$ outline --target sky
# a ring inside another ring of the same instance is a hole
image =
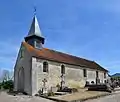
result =
[[[36,6],[37,12],[37,16],[41,30],[42,33],[45,38],[45,42],[44,47],[67,53],[97,62],[98,63],[102,66],[110,71],[110,74],[113,74],[117,72],[120,72],[120,45],[119,47],[120,39],[120,0],[1,0],[0,7],[0,48],[1,46],[0,55],[0,68],[2,69],[13,70],[15,63],[16,58],[20,47],[21,42],[25,39],[24,38],[28,33],[32,20],[34,13],[33,14],[34,8],[34,6]]]

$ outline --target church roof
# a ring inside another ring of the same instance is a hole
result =
[[[68,64],[84,67],[94,69],[103,71],[107,71],[107,72],[109,71],[105,69],[95,62],[93,61],[88,60],[78,57],[64,53],[49,49],[45,48],[39,49],[37,49],[33,47],[27,43],[26,42],[22,42],[23,44],[27,49],[33,57],[41,58],[43,59],[59,62]]]
[[[41,37],[42,37],[42,35],[39,25],[36,15],[34,15],[30,29],[28,33],[28,36],[27,37],[34,35]]]

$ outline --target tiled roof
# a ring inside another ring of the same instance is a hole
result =
[[[25,42],[23,42],[24,47],[25,46],[32,56],[39,58],[41,58],[54,61],[59,62],[65,63],[68,64],[75,65],[88,68],[99,70],[103,71],[107,71],[107,70],[100,66],[100,65],[93,61],[88,60],[78,57],[67,54],[53,50],[45,48],[40,49],[40,50],[33,47],[27,43]]]

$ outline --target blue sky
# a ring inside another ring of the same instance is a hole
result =
[[[14,66],[16,58],[20,45],[21,41],[23,41],[23,39],[27,34],[32,20],[33,14],[33,8],[35,4],[37,8],[37,16],[40,26],[42,33],[45,37],[45,47],[72,54],[81,57],[98,62],[101,65],[109,70],[111,75],[112,74],[118,72],[120,72],[120,45],[119,47],[120,39],[120,0],[5,0],[0,2],[0,48],[1,46],[0,55],[0,68],[5,69],[11,70],[15,67]]]

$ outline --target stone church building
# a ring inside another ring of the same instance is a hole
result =
[[[64,53],[53,50],[52,49],[44,48],[44,43],[45,39],[42,35],[39,26],[38,21],[36,15],[33,18],[33,20],[29,31],[27,36],[25,37],[23,42],[22,42],[15,65],[14,70],[14,90],[16,91],[20,91],[28,93],[30,95],[35,95],[39,90],[43,90],[44,87],[47,91],[52,89],[53,88],[59,86],[57,85],[64,87],[66,86],[72,88],[77,88],[84,87],[86,83],[86,82],[90,84],[92,83],[96,84],[103,83],[107,80],[108,76],[108,71],[98,64],[96,62],[92,61],[82,58]]]

